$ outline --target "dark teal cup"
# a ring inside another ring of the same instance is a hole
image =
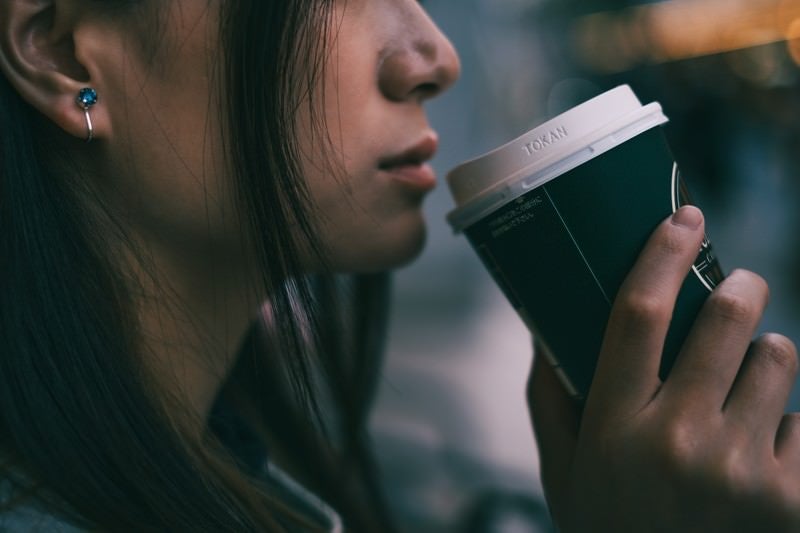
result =
[[[570,394],[583,399],[589,390],[609,315],[616,293],[653,230],[661,221],[690,200],[661,127],[668,121],[658,103],[643,106],[628,86],[621,86],[570,110],[495,151],[456,167],[446,178],[458,207],[447,217],[456,232],[463,232],[492,276],[537,340]],[[664,349],[660,377],[665,378],[706,297],[724,277],[707,238],[679,294]]]

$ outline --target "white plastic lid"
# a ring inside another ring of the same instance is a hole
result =
[[[669,121],[657,102],[644,107],[628,85],[622,85],[571,109],[494,151],[460,165],[447,174],[447,183],[458,207],[447,216],[455,231],[461,231],[505,204],[644,132]]]

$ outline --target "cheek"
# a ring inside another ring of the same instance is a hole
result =
[[[106,175],[113,176],[113,181],[102,184],[109,190],[116,205],[148,240],[157,240],[166,245],[177,245],[185,249],[220,249],[240,240],[233,237],[238,233],[232,189],[223,162],[222,140],[218,120],[219,110],[212,106],[207,78],[189,74],[161,79],[146,75],[141,69],[132,68],[125,78],[128,83],[117,88],[106,100],[117,121],[126,126],[115,131],[115,140],[106,147],[110,170]],[[187,72],[204,72],[199,68],[187,68]],[[181,84],[191,85],[191,90]]]
[[[119,60],[125,71],[113,80],[117,85],[109,88],[105,101],[115,123],[125,125],[114,129],[114,137],[107,147],[117,200],[147,237],[172,241],[184,248],[216,250],[239,242],[233,191],[224,163],[216,73],[223,69],[214,67],[216,12],[203,2],[172,5],[175,11],[164,18],[169,24],[169,35],[155,51],[155,57],[128,53]],[[136,49],[133,41],[127,49]],[[182,46],[171,46],[174,41]]]

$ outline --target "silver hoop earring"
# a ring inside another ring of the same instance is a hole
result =
[[[93,126],[90,114],[90,108],[97,104],[98,100],[98,96],[96,91],[89,87],[87,87],[80,90],[76,99],[76,102],[84,111],[87,127],[87,137],[86,142],[88,143],[92,141],[93,137]]]

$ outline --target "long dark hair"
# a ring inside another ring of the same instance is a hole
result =
[[[102,207],[86,210],[96,200],[62,159],[59,168],[45,164],[54,148],[43,136],[34,135],[43,120],[0,75],[0,439],[5,477],[18,485],[20,498],[30,493],[51,511],[91,529],[151,531],[264,531],[312,527],[242,471],[211,436],[204,444],[180,433],[135,354],[139,343],[131,296],[117,261],[109,255],[107,231],[115,226]],[[347,282],[329,275],[299,276],[300,254],[316,250],[322,258],[300,168],[295,116],[300,105],[314,106],[312,96],[324,69],[326,35],[331,29],[331,0],[239,0],[223,3],[220,29],[225,99],[222,103],[229,164],[236,179],[243,231],[250,240],[262,267],[261,287],[269,294],[272,321],[254,329],[229,386],[231,396],[250,409],[252,421],[270,429],[285,448],[298,454],[314,487],[341,512],[353,530],[388,528],[366,441],[366,417],[377,373],[386,305],[387,276],[363,276]],[[321,375],[333,407],[334,424],[325,423],[331,415],[319,415],[316,383]],[[88,0],[95,4],[137,4],[137,0]]]

